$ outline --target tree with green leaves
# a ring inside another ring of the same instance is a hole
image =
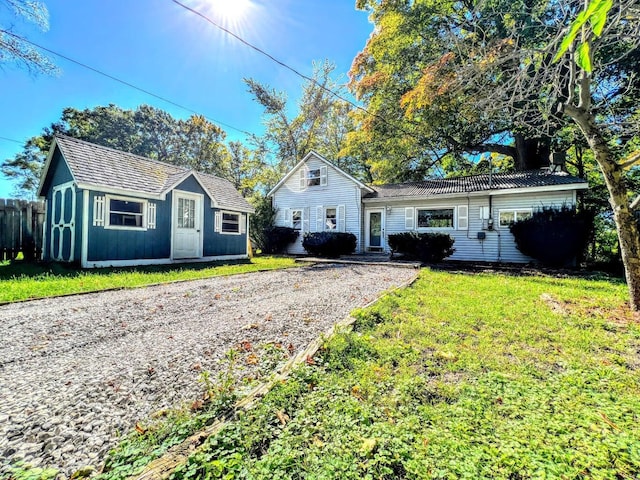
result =
[[[57,68],[47,57],[15,31],[14,25],[27,23],[35,26],[42,31],[47,31],[49,27],[49,15],[45,4],[39,1],[25,0],[0,0],[0,65],[12,63],[25,68],[30,72],[52,74],[57,73]]]
[[[395,1],[357,0],[356,7],[369,11],[375,28],[364,49],[354,60],[350,74],[352,90],[365,105],[367,112],[356,112],[355,117],[360,127],[349,139],[356,149],[369,144],[373,169],[378,175],[388,181],[420,179],[439,170],[443,162],[450,164],[467,164],[469,157],[498,155],[510,158],[514,169],[522,170],[546,166],[553,144],[554,126],[533,119],[526,125],[518,123],[505,112],[477,109],[474,105],[476,98],[508,81],[504,76],[486,77],[482,82],[471,82],[463,89],[454,88],[460,63],[482,62],[483,50],[477,46],[492,46],[499,51],[502,45],[508,45],[511,31],[523,32],[519,39],[520,45],[535,45],[541,42],[541,36],[530,27],[537,15],[543,13],[549,4],[549,0],[500,0],[460,2],[453,0],[399,0]]]
[[[232,176],[229,167],[229,153],[227,147],[223,142],[226,135],[223,130],[203,117],[194,115],[184,121],[176,119],[166,112],[151,106],[143,105],[134,110],[126,110],[112,104],[81,110],[70,108],[64,109],[60,120],[44,130],[41,135],[29,139],[21,152],[11,159],[6,159],[0,166],[0,171],[9,178],[15,180],[17,194],[24,197],[33,196],[38,185],[40,173],[55,134],[60,133],[93,143],[173,164],[224,177]]]
[[[335,65],[326,61],[314,65],[313,78],[304,84],[302,94],[297,106],[297,112],[292,116],[288,99],[283,92],[279,92],[253,79],[245,80],[253,97],[264,109],[266,131],[263,136],[253,138],[253,142],[261,152],[270,152],[277,160],[275,167],[280,177],[313,150],[328,158],[349,173],[364,180],[371,180],[370,173],[361,155],[343,151],[347,135],[354,127],[348,115],[353,107],[332,93],[344,93],[344,89],[331,78]]]

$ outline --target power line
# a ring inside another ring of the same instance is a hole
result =
[[[0,140],[4,140],[6,141],[15,143],[20,144],[22,145],[24,142],[17,140],[1,136],[0,135]]]
[[[215,27],[221,30],[262,55],[268,58],[272,61],[285,68],[302,78],[314,84],[330,94],[369,115],[377,118],[393,128],[398,130],[398,126],[390,124],[384,117],[369,111],[363,107],[344,97],[316,81],[315,79],[304,74],[268,53],[262,49],[252,44],[238,35],[219,24],[203,13],[192,8],[184,4],[177,0],[172,0],[172,2],[203,19]],[[401,129],[403,133],[408,134],[408,133]]]
[[[65,55],[42,46],[12,33],[3,30],[3,33],[11,36],[21,41],[57,56],[77,65],[92,71],[98,74],[120,83],[134,89],[184,110],[192,113],[196,115],[201,115],[205,118],[210,121],[247,135],[252,135],[251,133],[223,122],[210,118],[190,108],[180,104],[154,93],[111,75],[97,69],[81,62],[75,60]]]

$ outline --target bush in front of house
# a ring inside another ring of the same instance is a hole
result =
[[[429,233],[403,232],[389,235],[388,242],[393,255],[397,253],[407,258],[419,260],[426,263],[435,263],[439,262],[453,254],[456,250],[453,248],[454,240],[450,235],[442,233]]]
[[[270,198],[264,197],[257,197],[252,202],[255,208],[254,214],[250,216],[250,226],[249,230],[251,241],[253,248],[261,251],[267,254],[268,240],[268,232],[274,225],[277,212],[273,206]]]
[[[510,230],[514,237],[517,248],[520,252],[537,260],[546,265],[556,267],[573,265],[583,254],[591,237],[594,221],[594,214],[588,211],[576,212],[575,208],[568,206],[559,207],[544,207],[534,212],[530,218],[516,222],[510,226]]]
[[[275,254],[284,253],[287,246],[295,241],[299,235],[299,231],[289,227],[275,226],[264,228],[263,234],[264,238],[262,252],[268,254]]]
[[[347,255],[353,253],[356,248],[356,244],[357,240],[354,234],[341,232],[326,231],[324,232],[316,232],[306,233],[303,238],[302,247],[311,255],[332,258],[336,258],[342,255]]]

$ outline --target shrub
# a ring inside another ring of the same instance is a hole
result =
[[[261,197],[254,201],[255,213],[250,216],[250,236],[253,247],[267,253],[266,248],[268,245],[267,233],[274,225],[276,214],[276,210],[272,205],[271,198]]]
[[[355,235],[351,233],[337,232],[328,232],[319,232],[307,233],[304,235],[302,244],[304,248],[309,254],[323,257],[336,258],[342,255],[352,254],[355,250],[357,241]]]
[[[450,235],[441,233],[427,233],[403,232],[401,233],[389,235],[388,242],[393,254],[399,253],[408,258],[415,258],[426,263],[436,263],[453,254],[456,250],[453,248],[454,240]]]
[[[283,253],[288,245],[294,242],[299,237],[299,232],[293,228],[287,227],[273,226],[265,228],[263,234],[264,240],[262,249],[263,253],[272,254]]]
[[[584,252],[591,236],[594,218],[593,212],[585,211],[577,213],[573,207],[563,206],[561,208],[545,207],[534,212],[531,218],[516,222],[510,226],[510,230],[514,237],[517,248],[520,252],[537,260],[546,265],[555,267],[572,265]]]

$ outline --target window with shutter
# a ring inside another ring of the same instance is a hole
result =
[[[149,203],[148,205],[147,216],[148,216],[147,221],[147,228],[150,229],[155,229],[156,227],[156,204],[154,203]]]
[[[104,226],[105,222],[105,196],[96,196],[94,198],[93,221],[93,226]]]
[[[339,205],[337,209],[337,230],[340,232],[345,232],[346,230],[346,210],[345,205]]]
[[[413,230],[414,228],[414,209],[411,207],[406,207],[405,210],[405,230]]]
[[[323,165],[320,169],[320,186],[327,186],[328,182],[328,176],[327,167]]]
[[[468,205],[462,205],[457,207],[457,225],[458,229],[463,230],[468,229]]]

